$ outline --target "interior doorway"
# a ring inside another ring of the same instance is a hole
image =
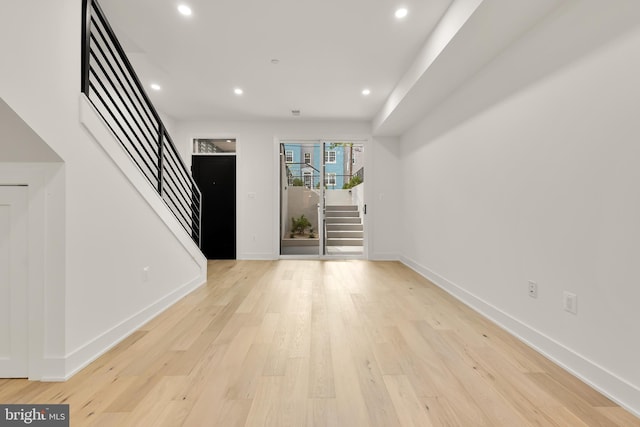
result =
[[[365,254],[365,240],[366,234],[365,223],[366,206],[364,198],[364,152],[365,148],[363,142],[345,141],[330,141],[316,140],[312,141],[284,140],[279,143],[280,159],[280,255],[362,258]]]
[[[26,378],[29,374],[29,363],[28,282],[28,248],[27,244],[28,236],[28,205],[27,201],[28,193],[28,186],[0,186],[0,378]]]
[[[192,175],[202,194],[201,225],[201,250],[207,259],[236,259],[236,167],[235,140],[197,139],[194,142],[194,153],[192,157]]]

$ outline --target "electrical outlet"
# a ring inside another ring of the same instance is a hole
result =
[[[533,281],[529,281],[528,284],[528,295],[532,298],[537,298],[538,296],[538,290],[537,283]]]
[[[564,310],[573,314],[577,314],[577,295],[564,290],[563,295],[563,306]]]
[[[149,280],[149,275],[150,267],[146,266],[148,267],[144,267],[142,271],[142,276],[143,282],[148,282]]]

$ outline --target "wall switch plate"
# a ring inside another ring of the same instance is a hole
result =
[[[528,295],[532,298],[537,298],[538,294],[538,290],[537,283],[533,281],[529,281],[528,284]]]
[[[564,310],[573,314],[577,314],[577,295],[567,291],[563,291],[563,306]]]

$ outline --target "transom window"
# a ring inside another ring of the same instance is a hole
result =
[[[225,154],[236,153],[236,139],[213,139],[197,138],[193,140],[193,154]]]

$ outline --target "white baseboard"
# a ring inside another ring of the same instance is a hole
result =
[[[67,355],[65,359],[65,375],[61,378],[45,374],[41,380],[44,381],[65,381],[71,377],[119,343],[142,326],[184,297],[205,283],[206,283],[206,272],[204,277],[200,275],[166,295],[94,339]]]
[[[371,253],[369,256],[369,260],[376,261],[399,261],[400,257],[398,253],[392,252],[377,252],[375,253]]]
[[[34,381],[51,382],[57,382],[66,381],[67,377],[65,373],[66,360],[62,357],[55,358],[51,357],[46,357],[39,361],[40,367],[40,371],[42,372],[42,376],[35,378],[30,378],[28,379]]]
[[[239,260],[273,260],[278,259],[278,256],[270,252],[266,252],[264,253],[243,253],[238,255],[237,258]]]
[[[400,261],[463,303],[492,321],[549,359],[586,383],[635,415],[640,417],[640,389],[557,341],[534,329],[489,303],[474,295],[428,268],[405,256],[401,256]]]

